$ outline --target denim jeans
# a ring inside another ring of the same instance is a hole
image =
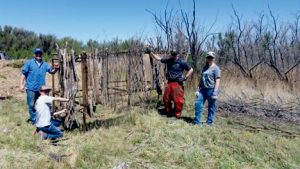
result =
[[[213,88],[211,89],[201,89],[199,93],[199,95],[196,99],[195,104],[195,117],[193,121],[194,124],[201,124],[201,119],[203,110],[203,106],[206,100],[208,101],[208,114],[206,122],[208,125],[212,125],[214,121],[214,118],[216,110],[216,100],[211,98],[212,92],[213,94],[214,89]]]
[[[54,140],[63,136],[63,133],[58,126],[60,125],[59,121],[53,120],[49,126],[42,127],[38,127],[37,130],[38,131],[43,131],[45,134],[45,139],[50,139]]]
[[[27,103],[29,112],[30,120],[32,124],[35,124],[36,120],[36,116],[35,103],[39,96],[40,95],[38,91],[36,91],[26,90],[27,96]]]

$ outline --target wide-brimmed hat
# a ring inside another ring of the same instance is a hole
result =
[[[42,91],[47,92],[51,91],[51,88],[48,87],[44,85],[42,86],[41,87],[39,91]]]

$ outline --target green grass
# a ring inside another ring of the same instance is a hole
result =
[[[159,115],[155,109],[149,108],[142,108],[136,107],[129,110],[118,111],[114,111],[108,108],[100,107],[94,118],[89,120],[91,129],[85,133],[78,131],[66,132],[65,135],[66,140],[61,141],[59,146],[52,146],[44,143],[42,150],[36,147],[37,137],[31,134],[35,127],[25,122],[28,116],[25,102],[12,99],[0,102],[0,168],[42,168],[76,168],[112,168],[122,163],[127,163],[130,168],[216,168],[299,168],[300,164],[300,142],[299,138],[288,138],[278,135],[265,132],[254,133],[243,129],[242,127],[232,125],[229,118],[223,118],[217,115],[216,124],[213,128],[192,126],[182,120],[176,120],[167,118]],[[69,155],[63,158],[60,163],[49,158],[49,152]],[[187,101],[185,111],[183,112],[185,116],[193,116],[193,101]]]

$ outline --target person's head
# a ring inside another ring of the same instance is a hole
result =
[[[52,89],[48,87],[44,85],[43,87],[42,85],[39,91],[41,95],[49,95],[49,93],[51,90]]]
[[[206,58],[206,62],[208,65],[212,65],[214,63],[216,56],[215,52],[210,51],[210,52],[207,53]]]
[[[34,51],[34,57],[37,59],[35,60],[42,61],[42,59],[43,51],[39,48],[35,48]]]
[[[176,50],[172,50],[171,53],[171,59],[176,60],[178,54]]]

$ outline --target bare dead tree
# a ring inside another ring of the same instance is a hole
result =
[[[294,23],[290,25],[290,26],[292,30],[292,36],[291,45],[294,45],[295,43],[299,43],[299,37],[300,21],[300,12],[297,12],[295,15],[295,19]]]
[[[268,65],[274,70],[280,79],[284,79],[279,67],[278,68],[277,57],[277,50],[276,52],[277,45],[277,41],[279,34],[278,26],[277,24],[277,20],[274,15],[268,4],[269,15],[270,14],[272,20],[273,26],[273,31],[274,35],[272,39],[271,46],[273,46],[267,50],[269,50],[270,58]]]
[[[168,51],[172,50],[174,46],[173,43],[173,35],[174,19],[176,16],[176,14],[173,9],[168,10],[168,4],[163,12],[158,14],[150,10],[146,9],[146,11],[150,13],[153,17],[157,26],[163,31],[166,37],[167,42],[166,49],[164,50]]]
[[[265,13],[260,13],[257,22],[242,21],[242,15],[238,14],[237,10],[232,5],[233,15],[232,23],[227,31],[223,34],[219,33],[218,36],[213,36],[217,33],[211,33],[216,20],[207,30],[205,27],[198,24],[196,2],[196,0],[193,0],[191,12],[189,13],[180,6],[180,16],[176,16],[170,17],[171,13],[176,14],[173,10],[164,10],[164,13],[160,15],[156,15],[155,13],[150,11],[155,20],[155,22],[167,37],[167,41],[172,41],[172,45],[181,51],[189,48],[190,55],[192,60],[192,65],[196,71],[200,71],[201,56],[206,49],[215,50],[219,53],[220,57],[219,61],[223,64],[230,62],[236,65],[244,75],[252,78],[255,76],[254,72],[260,65],[265,64],[273,70],[279,79],[289,81],[294,74],[290,73],[300,65],[299,55],[300,51],[299,46],[299,30],[300,12],[295,14],[295,20],[292,24],[278,23],[278,19],[268,5],[268,16],[270,16],[269,20],[266,19]],[[178,18],[176,22],[165,21],[171,18]],[[167,49],[170,43],[163,49]],[[173,30],[169,28],[173,26]]]
[[[192,61],[192,66],[197,69],[195,70],[199,72],[199,64],[200,56],[202,56],[203,52],[202,48],[207,39],[212,35],[214,35],[218,33],[213,33],[211,32],[217,20],[217,16],[214,21],[207,30],[206,32],[203,26],[202,28],[203,32],[201,32],[200,31],[199,26],[196,22],[196,2],[197,1],[193,0],[192,14],[190,18],[188,14],[188,13],[181,8],[181,14],[182,20],[184,24],[186,35],[186,37],[188,41],[189,46],[189,50],[193,63]],[[201,34],[201,33],[202,33],[202,37]]]
[[[241,60],[241,47],[240,43],[242,35],[244,31],[244,27],[243,29],[241,22],[242,17],[238,15],[237,11],[236,10],[232,4],[232,9],[234,14],[235,20],[234,22],[237,24],[237,32],[235,35],[235,31],[232,31],[233,35],[231,37],[231,45],[233,52],[234,56],[233,59],[233,63],[237,65],[245,76],[248,76],[247,72]]]

